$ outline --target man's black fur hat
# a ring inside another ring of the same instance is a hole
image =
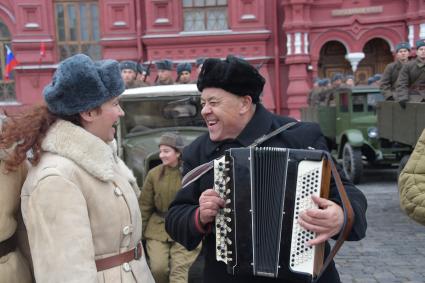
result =
[[[243,59],[230,55],[224,60],[213,58],[206,59],[204,63],[198,78],[197,85],[199,91],[209,87],[220,88],[238,96],[243,96],[247,95],[251,96],[253,103],[258,103],[261,92],[262,93],[265,82],[265,80],[258,71],[258,70]]]

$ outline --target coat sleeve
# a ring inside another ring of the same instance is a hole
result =
[[[22,214],[27,229],[32,259],[34,266],[34,274],[37,282],[97,282],[97,272],[95,264],[94,251],[90,222],[85,199],[82,193],[76,185],[60,176],[48,176],[39,181],[31,195],[22,195]]]
[[[342,182],[345,188],[348,197],[352,206],[354,214],[354,223],[351,231],[347,240],[351,241],[355,241],[360,240],[365,237],[367,226],[366,216],[367,202],[366,198],[363,193],[348,180],[345,175],[342,169],[334,159],[334,161]],[[342,206],[342,202],[340,198],[334,178],[331,178],[330,191],[329,199],[334,202]],[[316,140],[313,147],[317,149],[328,150],[324,136],[321,133]],[[337,235],[333,238],[335,239],[339,236]]]
[[[409,96],[409,68],[407,67],[411,64],[404,64],[399,73],[397,81],[398,83],[397,85],[395,98],[397,101],[401,101],[408,100]]]
[[[154,183],[152,174],[152,170],[148,174],[146,179],[143,185],[141,195],[139,199],[139,204],[142,216],[142,235],[144,236],[147,224],[151,216],[155,209],[154,198]]]
[[[391,79],[392,67],[391,69],[392,64],[388,64],[385,68],[383,75],[381,79],[380,88],[383,94],[386,99],[390,97],[392,97],[393,93],[392,92],[392,83]]]
[[[199,206],[199,198],[201,193],[199,187],[199,180],[190,185],[179,190],[174,200],[170,205],[165,221],[165,227],[167,232],[173,239],[181,244],[189,250],[192,250],[196,248],[202,240],[206,233],[206,231],[200,230],[196,222],[197,220],[197,213]],[[184,166],[183,175],[185,174],[195,167],[193,164],[192,160],[185,158],[185,153],[183,153]],[[184,151],[188,151],[187,147]],[[196,153],[191,155],[196,155]]]
[[[425,165],[425,132],[424,130],[407,163],[401,173],[399,179],[398,184],[400,196],[400,205],[402,209],[409,217],[425,226]]]

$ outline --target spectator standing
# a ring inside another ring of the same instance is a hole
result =
[[[147,252],[149,257],[149,264],[156,283],[187,283],[188,279],[188,272],[190,267],[195,260],[199,252],[200,247],[190,252],[184,247],[172,239],[165,230],[165,216],[168,210],[168,207],[174,199],[177,192],[181,187],[181,154],[183,147],[183,141],[180,135],[173,133],[164,133],[161,137],[159,143],[159,154],[162,164],[150,170],[143,185],[140,203],[143,221],[143,234],[146,241]]]
[[[381,80],[380,88],[386,100],[394,100],[395,92],[397,86],[397,82],[398,76],[403,65],[409,61],[409,57],[411,48],[410,44],[407,42],[402,42],[396,45],[396,57],[395,61],[391,63],[386,66]]]
[[[14,168],[6,168],[5,160],[8,158],[8,151],[13,149],[4,148],[3,139],[1,136],[0,141],[0,283],[28,283],[33,282],[28,261],[23,255],[19,240],[18,230],[20,230],[20,197],[21,189],[27,174],[28,164],[26,161]],[[2,125],[7,118],[0,113],[0,135],[1,133]]]
[[[425,129],[421,135],[408,161],[402,171],[399,177],[398,182],[400,197],[400,204],[402,209],[409,217],[425,226]]]
[[[15,167],[25,161],[27,151],[32,150],[31,166],[21,192],[21,206],[23,219],[28,233],[35,278],[37,282],[142,282],[153,283],[154,281],[146,261],[141,242],[142,231],[142,221],[138,201],[139,189],[132,173],[117,155],[114,139],[115,130],[114,126],[124,113],[119,104],[119,97],[125,89],[120,73],[119,63],[114,60],[92,61],[87,55],[79,54],[68,58],[60,63],[50,84],[45,87],[43,94],[46,105],[36,106],[30,110],[8,120],[5,126],[1,143],[7,147],[14,141],[19,140],[21,145],[15,147],[7,164]]]

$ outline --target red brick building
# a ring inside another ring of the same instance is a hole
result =
[[[0,60],[2,81],[0,81],[0,108],[15,108],[33,104],[42,99],[41,94],[43,87],[49,82],[59,60],[81,51],[97,59],[106,58],[139,60],[146,63],[165,58],[178,62],[188,61],[194,63],[197,57],[225,57],[228,53],[242,56],[253,64],[262,66],[260,71],[267,80],[263,100],[264,104],[273,111],[298,117],[298,109],[306,103],[306,96],[314,76],[329,77],[336,72],[355,75],[357,82],[365,82],[370,75],[382,72],[386,64],[393,60],[392,53],[397,42],[409,40],[412,45],[417,38],[425,38],[425,1],[419,0],[266,0],[66,0],[0,0]],[[4,79],[6,44],[11,47],[19,63],[9,81]],[[152,68],[151,80],[155,77],[155,69]]]

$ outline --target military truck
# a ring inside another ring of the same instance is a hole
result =
[[[139,186],[142,186],[144,178],[149,170],[159,164],[160,164],[158,143],[161,135],[165,132],[178,132],[182,137],[186,146],[201,134],[207,132],[207,128],[201,115],[200,95],[195,84],[182,84],[180,85],[170,85],[146,87],[130,89],[125,91],[120,100],[120,104],[125,112],[125,116],[120,119],[117,129],[118,152],[125,162],[133,171],[137,179]]]
[[[357,86],[352,88],[340,88],[333,91],[334,96],[332,105],[328,106],[312,106],[301,110],[301,119],[305,121],[318,122],[328,142],[328,145],[333,154],[342,164],[343,169],[348,178],[355,183],[359,183],[362,177],[365,164],[376,166],[390,166],[398,163],[400,159],[408,149],[407,147],[390,141],[381,139],[378,132],[376,107],[377,103],[385,99],[378,88],[366,86]]]
[[[425,129],[425,103],[418,103],[410,102],[406,104],[406,108],[402,108],[397,102],[391,101],[384,101],[377,104],[378,128],[380,137],[392,142],[402,145],[406,150],[402,152],[399,165],[398,174],[403,169],[409,158],[410,154],[423,130]]]

